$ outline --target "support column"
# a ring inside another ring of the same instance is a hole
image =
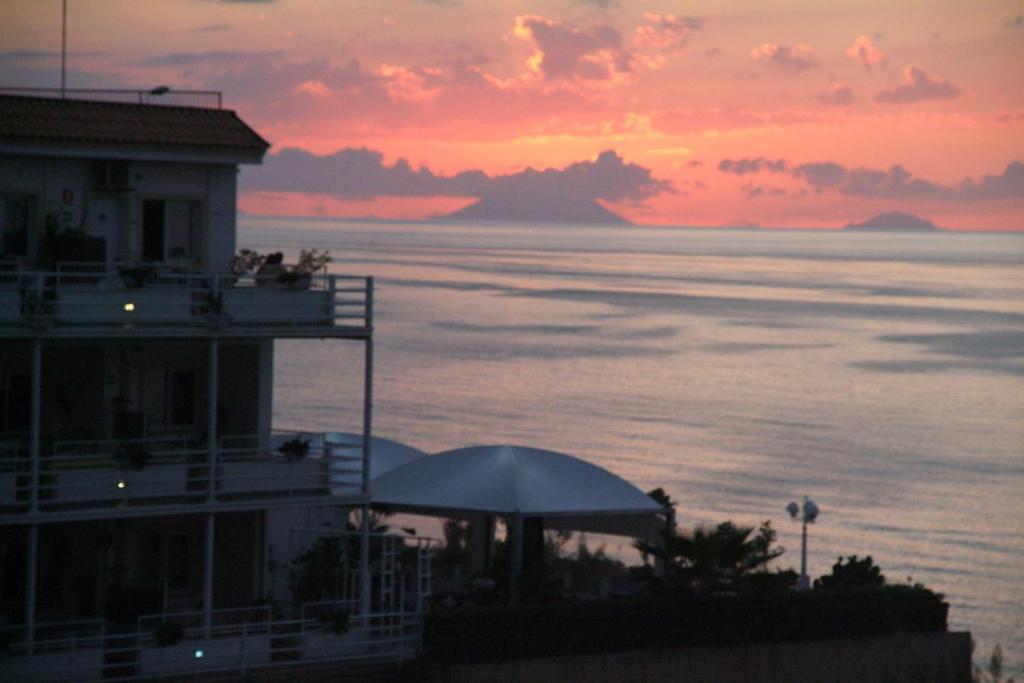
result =
[[[369,506],[364,504],[361,510],[360,565],[359,569],[360,573],[360,613],[364,627],[368,627],[371,604],[372,591],[369,568],[370,542],[369,544],[370,521]]]
[[[370,545],[369,541],[370,525],[370,472],[372,429],[373,371],[373,348],[372,325],[373,295],[373,278],[367,278],[366,293],[366,318],[365,323],[368,329],[368,336],[366,340],[364,366],[363,452],[362,473],[362,490],[363,498],[360,549],[360,613],[363,617],[364,625],[368,625],[372,594],[370,581],[369,562]]]
[[[42,344],[40,338],[35,338],[32,343],[30,427],[30,460],[31,466],[30,489],[30,513],[35,515],[38,511],[40,474],[41,440],[42,360]]]
[[[30,457],[31,469],[29,497],[30,501],[30,513],[33,517],[38,513],[41,457],[40,443],[41,439],[42,359],[42,339],[36,338],[32,341],[30,415]],[[25,597],[25,636],[26,650],[30,655],[33,651],[35,622],[38,563],[38,523],[32,523],[28,530],[27,549]]]
[[[27,547],[25,612],[25,639],[26,651],[30,656],[33,652],[35,621],[35,611],[38,556],[38,524],[31,524],[29,528]]]
[[[511,564],[509,590],[510,604],[518,605],[520,601],[522,577],[523,549],[524,521],[522,515],[516,514],[507,521],[511,544],[510,560]]]
[[[206,519],[204,565],[203,610],[204,635],[207,639],[211,637],[213,602],[214,543],[215,525],[215,517],[214,513],[208,513]]]
[[[208,502],[213,502],[216,490],[215,485],[217,469],[217,444],[218,434],[217,413],[219,389],[219,339],[211,338],[209,343],[208,360],[208,388],[207,443],[209,468],[208,477]]]

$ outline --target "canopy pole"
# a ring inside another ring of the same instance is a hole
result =
[[[511,545],[510,560],[511,564],[510,571],[510,585],[509,592],[511,605],[519,605],[521,594],[523,552],[523,534],[524,530],[523,515],[515,514],[510,519],[509,530]]]

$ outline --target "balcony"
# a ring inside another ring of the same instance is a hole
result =
[[[82,263],[60,263],[56,272],[22,270],[11,264],[0,268],[0,337],[49,336],[193,336],[205,330],[228,331],[233,335],[314,336],[367,336],[372,326],[372,278],[331,275],[320,271],[288,284],[261,282],[252,277],[238,277],[228,274],[195,272],[185,267],[146,265],[130,268],[107,268],[104,264]]]
[[[187,438],[163,437],[112,440],[56,441],[43,448],[35,469],[26,444],[12,441],[0,442],[0,518],[18,519],[34,508],[42,515],[94,512],[107,517],[113,509],[119,512],[174,508],[183,505],[206,504],[235,506],[262,505],[320,498],[344,502],[359,501],[362,491],[363,461],[361,444],[346,442],[328,434],[296,432],[279,432],[263,435],[227,436],[220,439],[212,464],[205,442]],[[305,444],[300,453],[287,445]]]

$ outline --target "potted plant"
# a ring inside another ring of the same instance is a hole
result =
[[[286,457],[287,460],[291,462],[304,458],[308,454],[310,442],[296,437],[280,445],[277,450]]]
[[[253,250],[247,249],[241,249],[233,258],[231,266],[231,273],[237,278],[243,277],[252,274],[262,266],[265,261],[266,257]]]
[[[126,287],[133,288],[140,288],[144,286],[146,282],[154,278],[156,274],[155,268],[150,265],[138,265],[131,267],[123,267],[119,269],[119,274]]]
[[[333,260],[328,250],[320,251],[316,249],[301,250],[298,262],[291,270],[280,274],[278,278],[278,282],[297,288],[306,288],[310,286],[312,274],[324,268]]]

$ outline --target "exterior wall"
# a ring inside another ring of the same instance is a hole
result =
[[[860,683],[864,681],[928,681],[932,683],[967,683],[971,680],[970,633],[937,633],[933,634],[902,634],[886,637],[772,644],[726,648],[693,648],[685,650],[617,653],[527,660],[499,663],[442,667],[424,671],[423,679],[456,683],[496,683],[508,681],[554,682],[570,681],[632,683],[636,681],[666,681],[683,680],[693,683],[717,683],[725,681],[812,683],[826,680],[832,683]]]
[[[266,554],[268,571],[264,588],[266,597],[270,600],[280,604],[288,604],[292,601],[291,588],[291,561],[305,552],[319,538],[313,530],[344,530],[347,517],[347,510],[335,507],[310,507],[273,509],[266,510]]]
[[[97,149],[96,160],[74,158],[53,158],[0,155],[0,191],[32,195],[36,198],[29,240],[29,254],[37,254],[45,234],[48,215],[55,216],[61,229],[84,229],[88,235],[107,237],[108,260],[137,261],[141,258],[142,201],[153,198],[199,200],[201,204],[199,259],[204,269],[222,272],[227,269],[235,250],[236,181],[237,169],[234,164],[207,164],[134,161],[129,163],[129,191],[104,190],[97,187],[96,161],[104,159],[104,150]]]

